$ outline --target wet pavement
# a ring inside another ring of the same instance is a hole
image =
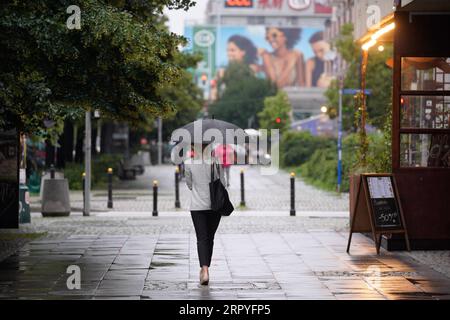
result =
[[[221,226],[238,217],[227,217],[220,226],[216,239],[209,286],[202,286],[198,284],[199,269],[197,257],[195,233],[191,232],[116,235],[100,234],[96,235],[74,234],[56,238],[49,237],[30,242],[12,256],[0,263],[0,298],[5,299],[234,299],[443,299],[450,299],[450,278],[417,261],[407,253],[393,253],[384,251],[377,257],[372,241],[362,235],[355,235],[350,254],[346,254],[347,232],[328,229],[311,229],[311,225],[305,224],[305,229],[298,232],[246,232],[234,233]],[[81,289],[68,290],[67,282],[71,274],[66,272],[70,265],[77,265],[81,271]],[[305,219],[300,217],[286,217],[295,220]],[[170,217],[157,217],[162,222]]]
[[[289,174],[283,171],[274,176],[261,176],[257,167],[232,167],[231,196],[236,207],[240,201],[239,172],[244,168],[246,180],[246,208],[239,208],[229,217],[223,217],[217,232],[209,286],[200,286],[195,234],[190,216],[187,210],[189,193],[182,180],[180,187],[182,209],[174,209],[174,166],[165,165],[158,167],[150,167],[137,180],[117,183],[114,190],[114,210],[108,211],[106,207],[106,192],[99,190],[93,192],[91,217],[83,217],[77,209],[69,217],[43,218],[38,211],[33,213],[31,224],[21,225],[19,233],[45,233],[44,237],[28,243],[10,257],[0,262],[0,299],[223,299],[227,300],[266,299],[450,299],[450,251],[426,252],[388,252],[384,250],[377,257],[372,240],[360,234],[354,234],[350,255],[345,252],[348,234],[348,194],[337,194],[318,190],[296,178],[296,217],[289,216]],[[159,181],[159,215],[153,218],[151,183],[155,179]],[[69,289],[73,274],[66,272],[72,265],[80,268],[81,289]],[[81,193],[71,192],[72,207],[81,209]],[[35,208],[39,206],[39,198],[33,197],[32,204]]]

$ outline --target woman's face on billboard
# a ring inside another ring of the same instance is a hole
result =
[[[330,45],[326,42],[322,40],[311,44],[312,49],[314,53],[319,59],[324,60],[325,56],[325,55],[330,49]]]
[[[286,47],[286,43],[287,41],[286,37],[283,32],[276,28],[268,28],[266,34],[266,39],[273,49],[276,50],[282,47]]]
[[[240,49],[236,44],[232,42],[228,42],[227,49],[227,56],[229,61],[237,61],[242,62],[244,59],[246,53],[245,51]]]

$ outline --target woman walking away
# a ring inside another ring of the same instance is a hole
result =
[[[211,181],[211,162],[206,160],[211,160],[211,155],[204,155],[204,151],[208,145],[204,144],[202,145],[193,145],[191,156],[185,163],[185,173],[186,183],[191,192],[190,211],[196,234],[197,242],[197,249],[200,266],[200,285],[207,285],[209,282],[209,269],[213,252],[214,239],[215,233],[219,225],[222,213],[211,210],[211,202],[209,184]],[[226,186],[223,170],[216,159],[212,158],[214,165],[214,176],[219,177],[223,185]]]

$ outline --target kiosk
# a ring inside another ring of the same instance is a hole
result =
[[[379,29],[391,27],[391,31],[384,34],[382,41],[393,41],[394,54],[392,63],[393,73],[392,172],[396,180],[412,249],[450,249],[450,42],[447,33],[450,28],[450,1],[424,0],[416,0],[404,6],[399,5],[393,15],[385,19]],[[389,250],[405,249],[405,240],[403,235],[382,236],[381,245]],[[366,34],[361,40],[366,46],[366,54],[369,46],[374,46],[377,41],[372,39],[376,31]]]

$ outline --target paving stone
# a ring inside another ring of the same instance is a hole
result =
[[[188,191],[183,183],[180,190],[183,209],[176,212],[173,208],[173,179],[163,179],[168,173],[173,174],[173,167],[165,166],[150,171],[133,182],[125,182],[114,191],[126,200],[117,200],[112,212],[94,212],[88,219],[76,211],[68,217],[44,218],[33,215],[31,224],[23,226],[22,232],[47,232],[46,237],[26,244],[15,254],[0,262],[0,299],[161,299],[194,300],[315,299],[450,299],[449,256],[446,252],[382,252],[376,255],[372,241],[361,234],[355,234],[350,254],[345,253],[348,234],[348,196],[319,191],[297,179],[298,196],[297,200],[298,216],[289,217],[289,194],[286,190],[290,176],[286,173],[271,177],[259,176],[258,168],[246,168],[246,184],[249,210],[238,210],[229,217],[223,217],[216,236],[209,286],[200,286],[195,233],[190,215],[186,210]],[[74,264],[81,268],[82,290],[67,290],[67,266]],[[151,213],[152,195],[149,187],[153,179],[161,180],[160,216],[154,218]],[[239,171],[236,166],[232,171],[231,197],[233,201],[239,201]],[[93,209],[106,209],[106,192],[93,191]],[[81,193],[75,193],[72,199],[75,206],[81,203]]]

